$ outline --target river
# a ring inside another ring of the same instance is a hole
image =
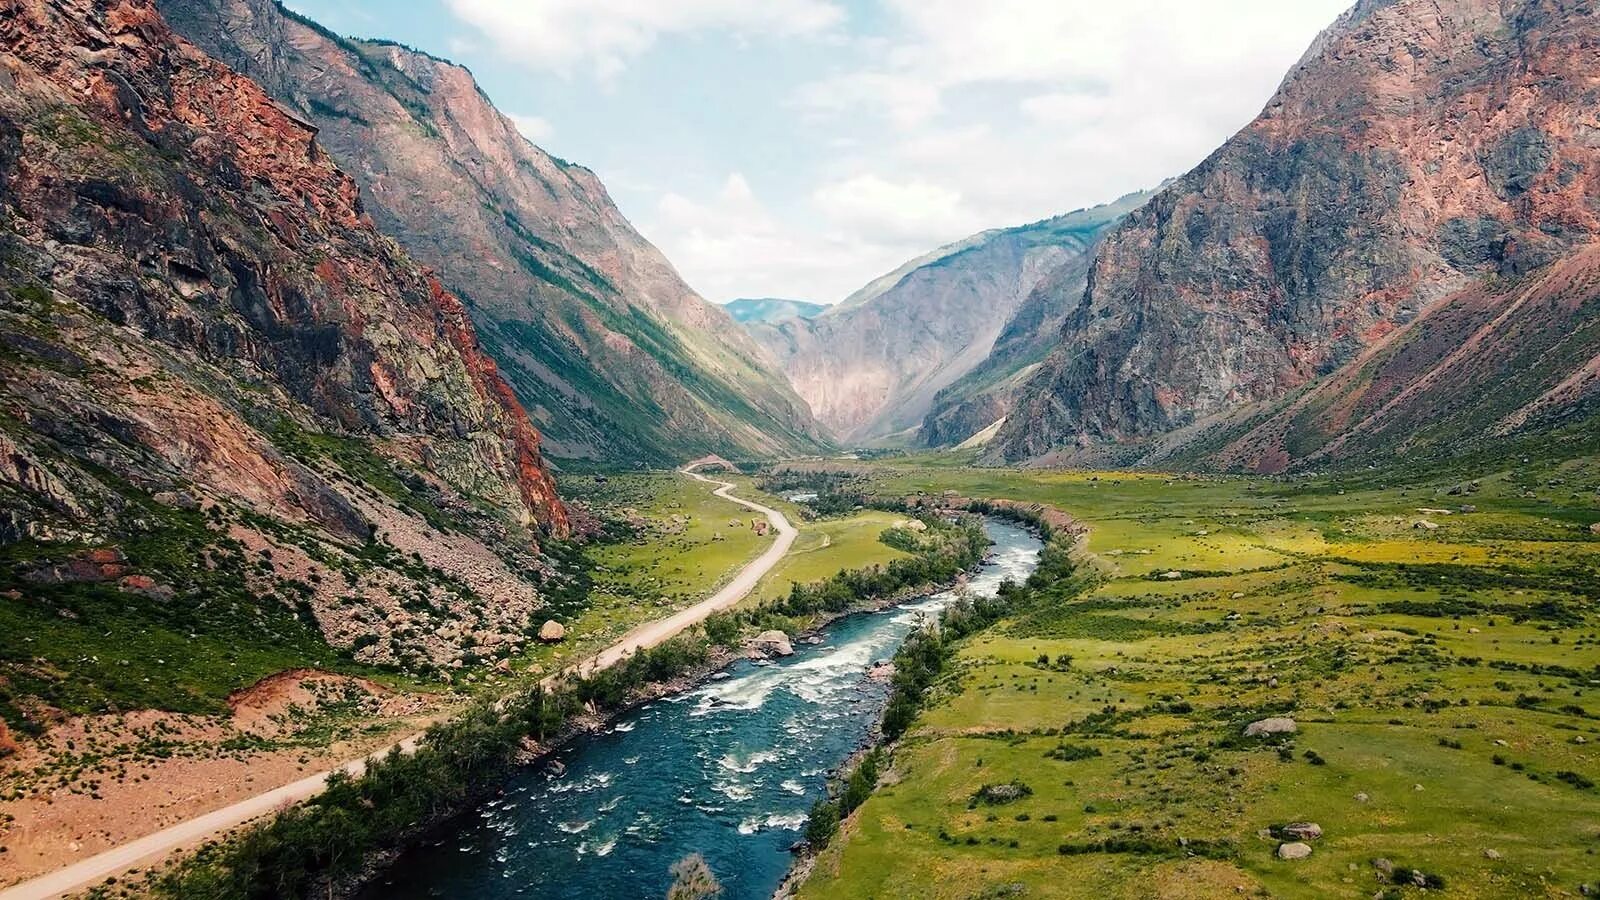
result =
[[[513,776],[501,795],[454,821],[444,836],[408,852],[365,893],[366,899],[447,897],[459,900],[528,897],[574,900],[663,897],[670,883],[669,866],[690,852],[700,852],[724,886],[723,900],[766,900],[776,889],[792,860],[786,849],[799,839],[810,805],[825,796],[827,776],[866,741],[887,700],[887,686],[863,677],[872,661],[888,659],[917,623],[954,601],[953,592],[942,592],[905,606],[843,618],[822,631],[820,644],[797,643],[795,655],[772,663],[740,661],[692,691],[650,703],[620,718],[607,732],[580,739],[555,755],[566,771],[544,763]],[[1041,542],[1026,530],[991,518],[984,526],[996,546],[967,589],[991,595],[1005,578],[1021,582],[1036,566]]]

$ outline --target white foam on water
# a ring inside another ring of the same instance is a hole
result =
[[[738,833],[742,835],[748,835],[753,834],[759,829],[761,822],[759,818],[755,817],[742,819],[737,827]]]
[[[782,781],[780,787],[787,792],[799,796],[804,795],[805,791],[804,785],[792,779]]]
[[[750,799],[754,794],[752,786],[737,782],[717,782],[712,785],[712,789],[735,802],[742,802]]]
[[[798,831],[802,829],[808,820],[808,814],[800,812],[785,814],[774,814],[767,816],[764,823],[766,827]]]
[[[623,799],[623,795],[619,795],[597,807],[598,812],[609,812],[617,808]]]
[[[630,722],[619,722],[609,730],[614,733],[627,733],[633,731],[636,727],[636,723]]]
[[[617,842],[617,838],[611,837],[598,844],[594,850],[595,855],[601,857],[607,856],[615,849]]]
[[[589,820],[578,822],[565,822],[557,823],[557,828],[561,831],[568,834],[579,834],[585,832],[595,824],[595,820]]]

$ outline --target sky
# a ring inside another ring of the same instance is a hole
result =
[[[664,252],[694,289],[717,303],[741,297],[779,297],[831,303],[908,259],[981,230],[1021,224],[1114,199],[1186,172],[1254,117],[1311,42],[1352,0],[591,0],[288,0],[288,5],[345,35],[393,39],[468,66],[497,107],[547,153],[593,168],[632,223]]]

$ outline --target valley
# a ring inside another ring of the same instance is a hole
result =
[[[1562,898],[1600,895],[1600,21],[1594,0],[1356,0],[1337,17],[1305,4],[985,5],[814,0],[769,5],[325,0],[0,0],[0,900],[236,900],[419,897],[918,898]]]

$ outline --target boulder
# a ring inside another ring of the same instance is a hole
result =
[[[553,620],[548,620],[539,628],[538,637],[541,641],[550,642],[558,642],[564,640],[566,633],[565,627],[560,623]]]
[[[1270,717],[1247,724],[1243,732],[1245,737],[1258,737],[1282,734],[1291,734],[1297,732],[1297,723],[1290,717]]]
[[[1440,526],[1438,524],[1426,519],[1420,519],[1413,523],[1413,528],[1429,531],[1437,530]]]
[[[16,752],[19,748],[17,744],[11,736],[6,723],[3,719],[0,719],[0,758],[3,758]]]
[[[752,648],[763,655],[768,656],[788,656],[794,653],[790,640],[784,632],[779,630],[770,630],[757,635],[752,642]]]
[[[1313,852],[1311,845],[1301,842],[1289,842],[1280,845],[1277,850],[1278,858],[1284,860],[1298,860],[1308,858]]]
[[[1589,531],[1594,534],[1600,535],[1600,522],[1595,522],[1589,526]]]
[[[1296,841],[1307,841],[1319,839],[1323,836],[1323,830],[1319,824],[1311,822],[1295,822],[1281,827],[1281,834]]]

